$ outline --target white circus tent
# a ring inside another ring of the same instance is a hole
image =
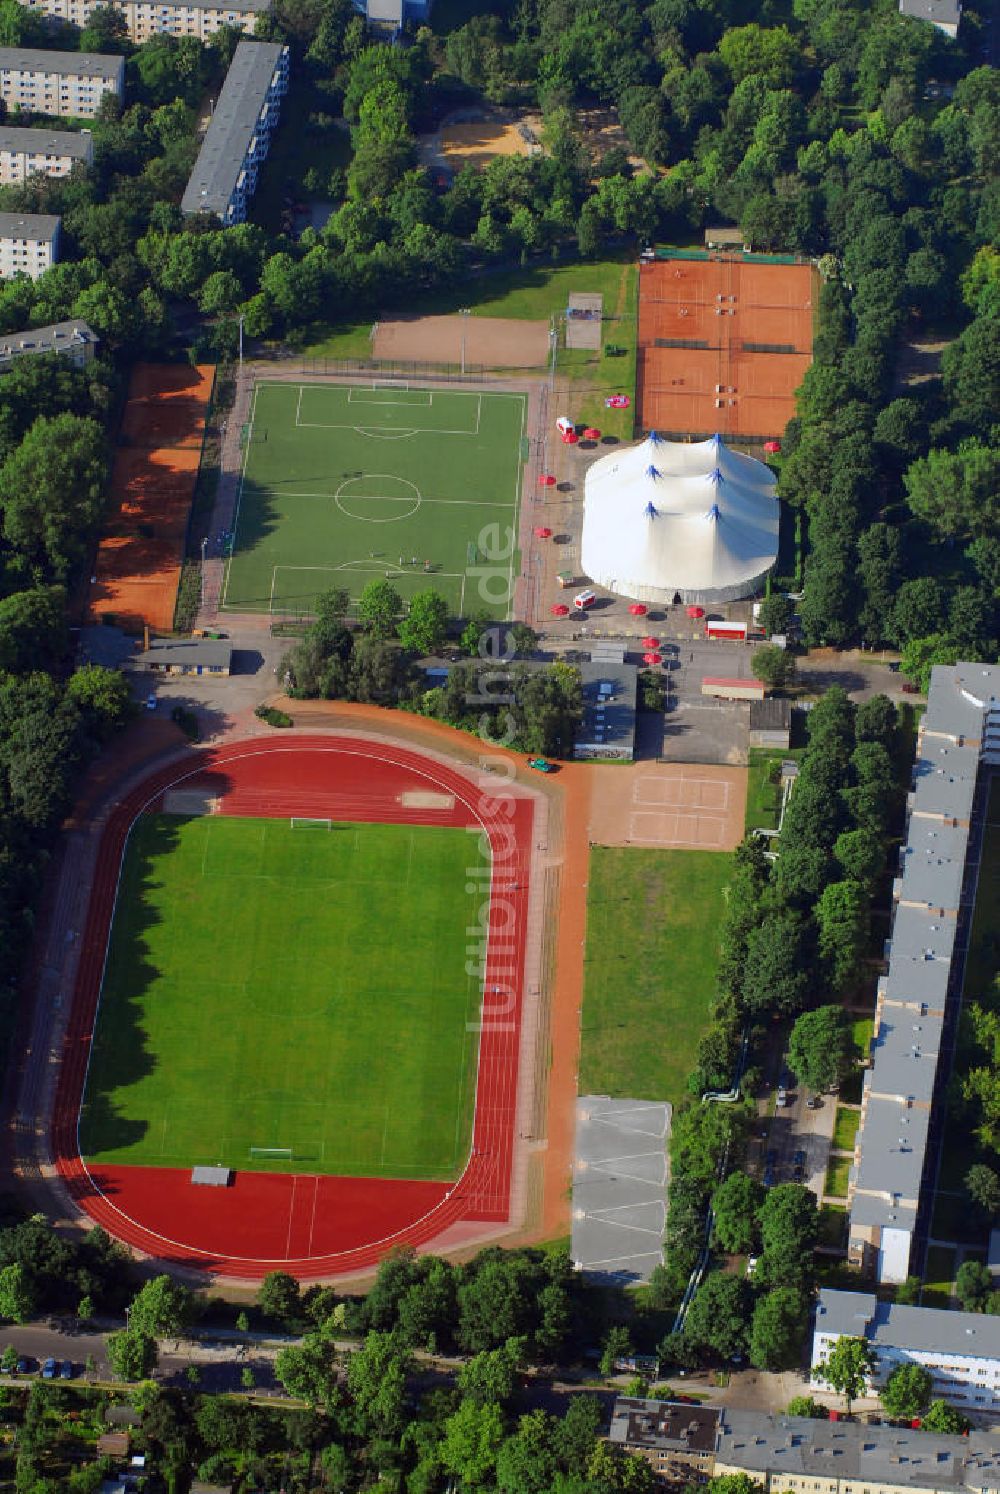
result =
[[[652,432],[642,443],[610,454],[594,463],[587,473],[581,553],[582,569],[595,583],[619,595],[649,603],[670,604],[678,594],[684,603],[718,603],[750,595],[777,560],[779,511],[771,469],[756,459],[728,449],[719,435],[697,443],[671,442]]]

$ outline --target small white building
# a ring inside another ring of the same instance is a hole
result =
[[[23,182],[32,176],[66,177],[77,163],[89,167],[93,157],[93,144],[90,130],[60,131],[1,125],[0,130],[0,185],[11,185]]]
[[[61,219],[57,215],[43,214],[21,214],[0,212],[0,279],[10,279],[21,273],[35,280],[57,261]]]
[[[125,58],[116,55],[76,53],[29,48],[1,47],[0,52],[0,97],[10,110],[20,110],[43,115],[92,119],[97,116],[105,92],[124,93]]]
[[[969,1411],[994,1414],[1000,1410],[1000,1317],[880,1302],[874,1294],[822,1289],[817,1304],[811,1361],[814,1371],[822,1366],[838,1337],[865,1338],[877,1359],[871,1389],[878,1390],[897,1366],[916,1362],[932,1374],[932,1398],[941,1399]]]
[[[0,340],[0,372],[6,371],[17,358],[53,353],[63,356],[78,367],[83,367],[93,358],[99,339],[86,322],[76,319],[5,335]]]

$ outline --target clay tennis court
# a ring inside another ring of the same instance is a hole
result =
[[[453,315],[448,316],[405,317],[376,323],[372,340],[372,356],[379,360],[461,364],[464,331],[464,361],[467,368],[480,367],[499,369],[545,367],[549,356],[549,326],[547,321]]]
[[[649,848],[731,851],[743,838],[746,796],[746,770],[696,764],[656,764],[644,762],[603,775],[600,795],[593,795],[589,838],[596,844],[607,846],[631,845]]]
[[[814,269],[806,264],[764,264],[723,257],[710,259],[668,259],[640,265],[638,411],[639,428],[678,434],[713,434],[762,438],[780,436],[794,412],[794,393],[812,359],[814,303],[819,285]]]
[[[206,416],[214,375],[212,367],[141,364],[134,370],[110,484],[110,513],[98,551],[88,610],[91,622],[109,616],[124,628],[137,630],[145,624],[157,631],[168,631],[172,626],[188,522],[198,471]]]

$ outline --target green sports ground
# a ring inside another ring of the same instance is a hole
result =
[[[466,890],[471,838],[464,829],[150,814],[136,821],[124,859],[81,1117],[81,1153],[88,1162],[182,1167],[218,1164],[234,1168],[412,1179],[451,1179],[460,1173],[470,1145],[475,1103],[480,986],[465,970],[466,926],[474,922],[481,893]]]
[[[222,593],[223,609],[298,617],[311,614],[318,593],[340,586],[356,600],[368,580],[388,577],[405,599],[431,586],[443,593],[456,616],[483,610],[496,618],[509,616],[518,561],[516,546],[522,470],[527,455],[525,395],[387,386],[261,382],[256,387],[244,439],[244,462],[233,541]]]

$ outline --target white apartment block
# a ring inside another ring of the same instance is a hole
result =
[[[241,41],[238,45],[180,205],[184,215],[210,213],[227,225],[244,222],[256,186],[260,167],[266,157],[288,82],[288,48],[276,43]]]
[[[129,37],[140,44],[159,32],[179,37],[192,36],[205,41],[226,23],[252,32],[257,16],[269,12],[271,0],[198,0],[194,3],[155,3],[151,0],[127,0],[117,6],[124,14]],[[27,6],[48,16],[69,22],[81,28],[86,25],[92,12],[103,0],[24,0]]]
[[[842,1336],[865,1339],[875,1355],[876,1367],[872,1377],[872,1388],[877,1391],[900,1364],[917,1363],[933,1375],[932,1397],[985,1416],[995,1416],[1000,1409],[1000,1319],[996,1316],[879,1302],[874,1294],[822,1289],[816,1311],[812,1352],[813,1370],[823,1365],[833,1344]]]
[[[121,95],[124,88],[125,58],[111,55],[98,55],[25,48],[0,48],[0,97],[10,111],[18,110],[45,115],[91,119],[96,117],[105,92]]]
[[[94,155],[91,131],[54,131],[0,125],[0,185],[18,184],[37,174],[53,177],[66,177],[77,163],[89,166]]]
[[[64,357],[78,367],[84,367],[94,356],[99,339],[86,322],[79,320],[71,320],[6,335],[0,339],[0,372],[6,371],[17,358],[53,353]]]
[[[989,778],[1000,763],[1000,666],[962,663],[933,669],[926,712],[920,724],[911,790],[907,803],[907,830],[894,889],[893,923],[886,947],[887,973],[879,982],[870,1066],[864,1074],[861,1114],[848,1188],[850,1262],[884,1283],[901,1283],[919,1264],[912,1247],[922,1230],[935,1154],[928,1147],[932,1115],[949,1075],[939,1061],[956,1015],[964,970],[964,933],[972,914],[978,876],[978,825],[983,819]]]
[[[21,273],[35,280],[57,261],[60,226],[60,218],[55,215],[0,212],[0,279],[9,279]]]

